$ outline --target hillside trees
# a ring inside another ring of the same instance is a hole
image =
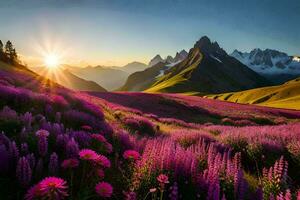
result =
[[[4,47],[4,45],[0,39],[0,60],[10,64],[15,64],[19,63],[18,58],[17,52],[16,51],[11,41],[9,39],[6,43]]]

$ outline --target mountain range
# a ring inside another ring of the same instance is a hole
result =
[[[75,75],[68,69],[57,69],[56,68],[55,73],[47,70],[43,67],[34,67],[36,68],[31,68],[34,72],[49,79],[70,89],[81,91],[89,91],[102,92],[106,92],[107,90],[95,82],[93,81],[89,81],[81,78]]]
[[[300,58],[296,56],[290,56],[285,53],[276,50],[268,49],[263,50],[256,48],[250,52],[241,52],[235,49],[230,55],[232,56],[256,72],[265,77],[274,83],[279,84],[295,78],[300,76]]]
[[[236,91],[265,86],[271,84],[264,78],[233,57],[229,55],[219,46],[217,42],[211,42],[207,35],[198,40],[184,59],[174,63],[168,63],[167,60],[161,60],[159,55],[155,56],[149,63],[151,67],[141,72],[137,72],[129,76],[125,84],[121,89],[127,91],[137,91],[158,92],[187,93],[219,93],[232,91]],[[154,65],[154,60],[159,62]]]
[[[137,71],[141,71],[147,68],[148,67],[146,64],[138,62],[133,62],[121,67],[111,66],[107,67],[101,66],[93,66],[95,67],[90,66],[81,68],[79,67],[66,66],[66,64],[64,67],[77,76],[84,79],[96,82],[97,83],[105,88],[110,91],[114,90],[122,86],[125,82],[130,74]]]
[[[159,54],[155,56],[155,57],[151,59],[148,65],[150,67],[151,67],[161,62],[170,64],[172,63],[176,63],[185,59],[188,55],[188,54],[185,50],[181,50],[181,51],[176,53],[175,57],[169,56],[171,55],[167,56],[164,60]]]

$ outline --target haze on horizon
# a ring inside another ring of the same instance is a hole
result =
[[[162,2],[158,0],[148,0],[144,1],[132,0],[128,1],[114,0],[110,1],[94,0],[27,0],[23,1],[15,0],[0,1],[0,35],[2,40],[11,40],[24,61],[30,65],[39,65],[43,59],[41,53],[54,51],[63,55],[63,63],[80,66],[93,65],[121,66],[133,61],[138,61],[146,63],[156,54],[163,56],[172,55],[183,49],[189,50],[192,46],[201,36],[206,35],[215,40],[229,53],[236,49],[243,51],[249,51],[254,48],[269,48],[283,51],[291,55],[300,55],[300,26],[298,26],[300,17],[300,1],[296,0],[281,1],[263,0],[244,1],[238,0],[225,1],[219,0],[212,2],[208,0],[167,0]]]

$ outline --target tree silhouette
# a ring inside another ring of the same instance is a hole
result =
[[[3,44],[1,40],[0,41],[0,53],[3,53]]]
[[[16,50],[14,48],[12,43],[10,43],[12,42],[8,40],[6,43],[5,48],[5,53],[8,59],[9,63],[13,64],[18,62],[17,59],[18,59],[17,56]]]

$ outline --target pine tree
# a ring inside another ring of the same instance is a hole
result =
[[[12,63],[12,64],[17,62],[17,55],[16,51],[13,47],[13,43],[12,45],[11,41],[8,40],[5,46],[5,53],[10,63]]]
[[[0,41],[0,53],[3,53],[3,44],[1,40]]]

